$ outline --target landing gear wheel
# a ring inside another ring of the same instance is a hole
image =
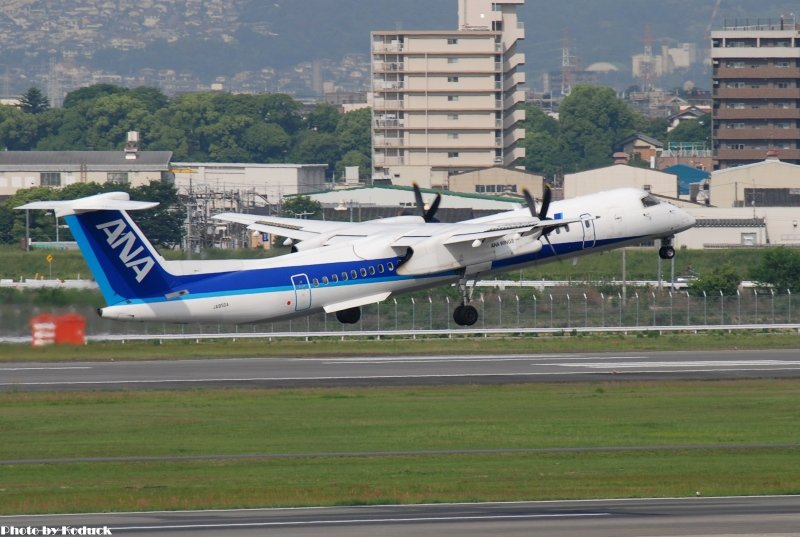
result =
[[[669,260],[675,257],[675,249],[671,246],[662,246],[659,250],[659,255],[661,259]]]
[[[359,307],[356,307],[336,312],[336,317],[339,322],[343,324],[354,324],[358,323],[361,317],[361,311]]]
[[[476,308],[470,305],[460,305],[454,310],[453,317],[455,323],[461,326],[473,326],[477,321],[479,316]]]

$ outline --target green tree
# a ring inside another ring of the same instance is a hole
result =
[[[129,91],[125,88],[110,84],[97,84],[85,87],[69,92],[66,96],[63,103],[63,107],[68,109],[77,107],[82,104],[90,103],[103,96],[110,95],[123,94]]]
[[[706,114],[695,120],[687,120],[683,121],[667,135],[667,142],[701,142],[705,143],[707,147],[711,148],[711,118],[710,114]]]
[[[335,133],[342,151],[344,153],[355,150],[360,152],[369,158],[371,154],[371,130],[372,112],[370,108],[363,108],[341,115],[340,114]]]
[[[298,137],[290,157],[295,162],[309,164],[328,164],[328,175],[332,174],[335,169],[336,162],[340,160],[340,150],[337,138],[334,134],[325,133],[321,133],[314,131],[303,131]]]
[[[131,198],[144,201],[154,201],[159,202],[158,206],[150,210],[133,212],[131,215],[144,234],[154,246],[173,248],[180,246],[184,236],[184,223],[186,219],[185,207],[180,203],[176,187],[164,181],[152,181],[148,184],[130,189]]]
[[[341,115],[335,106],[325,103],[317,103],[306,118],[305,124],[305,128],[316,131],[332,133],[336,131]]]
[[[48,97],[44,95],[40,89],[32,85],[20,98],[20,108],[23,112],[36,115],[44,112],[50,108],[50,103]]]
[[[277,124],[258,121],[246,129],[242,136],[241,142],[243,147],[251,153],[254,162],[273,163],[284,162],[292,144],[291,137]]]
[[[295,218],[301,218],[312,219],[321,215],[322,207],[320,203],[311,199],[310,197],[300,195],[286,198],[282,206],[281,213],[285,216]]]
[[[538,107],[531,105],[525,105],[526,118],[522,125],[526,135],[522,143],[526,150],[526,155],[523,160],[526,170],[542,174],[546,177],[557,175],[561,168],[560,145],[559,137],[560,129],[558,121],[548,115]]]
[[[335,172],[336,177],[341,178],[344,176],[346,167],[351,167],[355,166],[359,167],[359,179],[368,179],[371,175],[371,159],[366,156],[361,152],[352,150],[344,154],[341,159],[336,163]]]
[[[730,265],[723,265],[712,270],[711,272],[699,275],[698,278],[690,283],[689,288],[690,293],[696,296],[702,295],[704,291],[708,296],[715,295],[719,295],[720,291],[726,296],[735,294],[741,281],[741,277],[734,266]]]
[[[762,284],[772,285],[776,290],[781,292],[788,290],[794,293],[800,292],[800,251],[784,247],[778,247],[765,252],[759,264],[751,270],[750,277]]]
[[[634,115],[628,106],[618,98],[612,88],[580,85],[574,88],[569,96],[565,98],[560,108],[559,119],[561,130],[561,144],[563,151],[563,162],[572,164],[564,172],[580,171],[609,165],[612,161],[612,150],[614,142],[635,132]]]
[[[38,139],[40,128],[44,114],[36,115],[27,114],[15,107],[11,106],[0,106],[0,149],[9,150],[31,150],[35,145]]]

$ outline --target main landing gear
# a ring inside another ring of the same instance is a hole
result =
[[[675,251],[672,242],[672,237],[662,239],[661,244],[659,251],[659,258],[667,260],[673,259],[675,255]]]
[[[458,285],[462,295],[462,303],[454,309],[453,318],[455,323],[461,326],[472,326],[477,322],[479,315],[476,308],[468,304],[471,300],[474,289],[477,279],[472,280],[472,284],[470,286],[466,277],[459,280]]]
[[[336,317],[339,322],[343,324],[354,324],[358,323],[361,317],[361,311],[360,307],[356,307],[338,311],[336,313]]]

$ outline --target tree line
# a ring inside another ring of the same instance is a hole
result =
[[[128,131],[140,132],[140,150],[173,151],[173,160],[202,162],[323,163],[328,165],[329,173],[340,176],[346,166],[359,166],[363,177],[369,176],[371,168],[371,113],[369,108],[342,114],[333,106],[321,103],[307,109],[299,102],[283,94],[236,95],[227,93],[189,93],[169,99],[158,88],[142,87],[131,89],[105,83],[74,90],[66,96],[62,107],[52,108],[37,88],[31,88],[21,97],[21,107],[0,106],[0,148],[7,150],[35,150],[52,151],[75,150],[120,150],[124,148]]]

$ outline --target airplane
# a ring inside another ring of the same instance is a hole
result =
[[[127,212],[152,208],[158,203],[130,200],[127,192],[104,193],[75,200],[30,202],[16,209],[45,209],[65,218],[108,305],[97,310],[102,318],[136,321],[246,323],[288,319],[322,312],[335,314],[339,322],[352,325],[360,320],[361,308],[401,294],[438,286],[457,285],[462,298],[452,315],[459,326],[474,326],[480,314],[470,303],[476,282],[488,276],[542,263],[661,239],[660,258],[670,259],[676,254],[672,242],[674,235],[695,225],[695,219],[683,210],[636,188],[624,188],[553,202],[550,188],[546,188],[539,207],[528,191],[523,192],[528,207],[455,223],[439,223],[435,217],[442,196],[438,193],[426,210],[421,190],[413,186],[418,215],[407,215],[362,222],[337,222],[230,213],[218,214],[215,219],[246,225],[247,229],[285,237],[292,253],[265,259],[167,261],[155,250]]]

